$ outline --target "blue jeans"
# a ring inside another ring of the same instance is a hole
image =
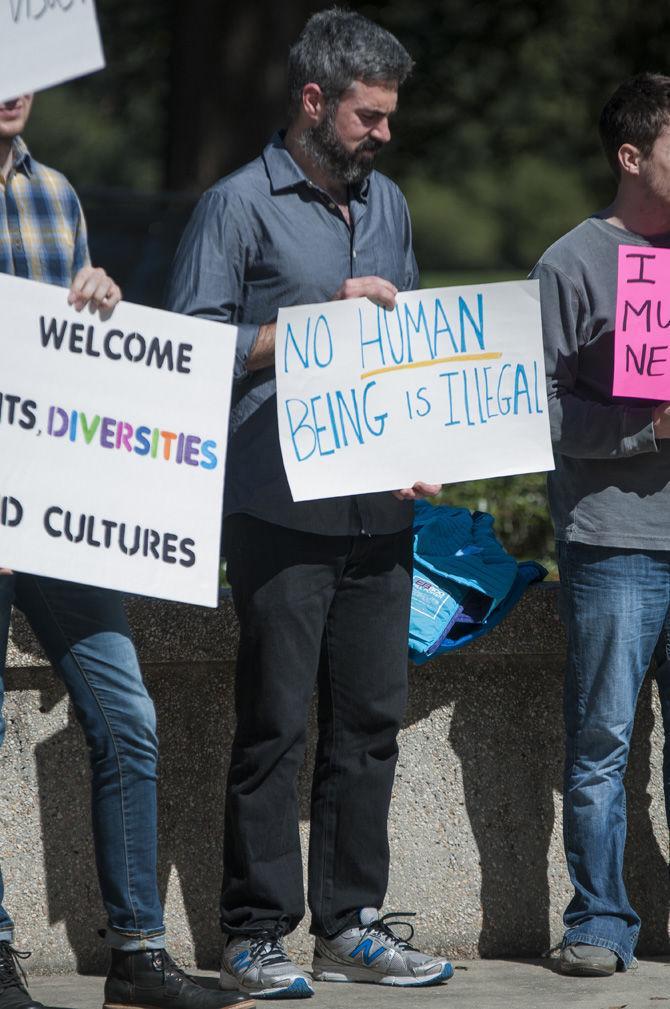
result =
[[[568,631],[568,659],[565,684],[566,757],[564,787],[564,840],[568,869],[576,892],[566,911],[564,944],[583,943],[609,948],[618,955],[625,969],[632,963],[641,921],[629,901],[623,881],[623,861],[626,833],[626,800],[623,778],[626,768],[638,694],[670,613],[670,553],[636,551],[562,542],[558,544],[562,614]]]
[[[667,823],[670,831],[670,610],[655,651],[656,667],[656,675],[664,732],[663,771],[664,793]]]
[[[113,947],[129,950],[164,947],[164,921],[156,879],[157,812],[156,793],[157,747],[154,706],[144,686],[120,596],[106,590],[24,574],[0,575],[0,745],[4,739],[5,723],[1,708],[4,695],[3,678],[11,603],[23,611],[57,673],[64,682],[88,743],[92,775],[92,819],[97,868],[101,891],[108,918],[106,940]],[[13,922],[3,905],[4,887],[0,874],[0,940],[13,938]]]

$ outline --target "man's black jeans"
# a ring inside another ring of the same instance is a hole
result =
[[[349,537],[323,536],[289,529],[238,513],[225,520],[224,535],[228,572],[241,631],[236,687],[237,722],[227,788],[221,923],[225,933],[252,933],[267,927],[288,933],[305,914],[296,779],[304,755],[310,703],[318,680],[318,740],[312,789],[308,897],[314,934],[330,936],[353,922],[357,908],[382,906],[388,880],[387,818],[397,756],[396,737],[406,706],[408,625],[411,590],[412,528],[390,535]]]

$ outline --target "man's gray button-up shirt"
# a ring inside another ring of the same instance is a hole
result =
[[[260,157],[214,185],[199,201],[178,248],[168,298],[168,308],[176,312],[229,323],[239,326],[226,475],[224,514],[246,513],[280,525],[319,534],[346,535],[394,533],[412,524],[412,503],[397,501],[390,492],[293,503],[283,465],[278,436],[274,367],[248,373],[245,365],[261,324],[274,322],[280,307],[329,301],[347,278],[379,275],[403,291],[418,287],[418,271],[412,249],[410,218],[404,197],[396,185],[375,170],[361,187],[350,187],[350,228],[332,199],[309,181],[289,154],[279,133],[275,135]]]

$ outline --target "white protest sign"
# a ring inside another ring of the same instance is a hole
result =
[[[103,68],[105,64],[94,0],[0,0],[0,101],[49,87]]]
[[[236,328],[121,302],[106,321],[86,308],[81,314],[67,306],[67,290],[0,274],[0,566],[140,594],[213,606],[217,605],[221,515],[228,419],[236,337]]]
[[[393,312],[377,307],[365,298],[280,310],[277,326],[276,355],[278,421],[283,460],[295,501],[403,488],[419,481],[446,483],[553,469],[553,458],[548,423],[538,281],[524,281],[419,291],[399,295]]]

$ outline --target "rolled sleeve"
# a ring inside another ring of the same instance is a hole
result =
[[[236,347],[234,376],[236,380],[240,380],[246,377],[249,373],[247,369],[247,361],[256,341],[259,331],[259,327],[255,325],[245,324],[238,326]]]

